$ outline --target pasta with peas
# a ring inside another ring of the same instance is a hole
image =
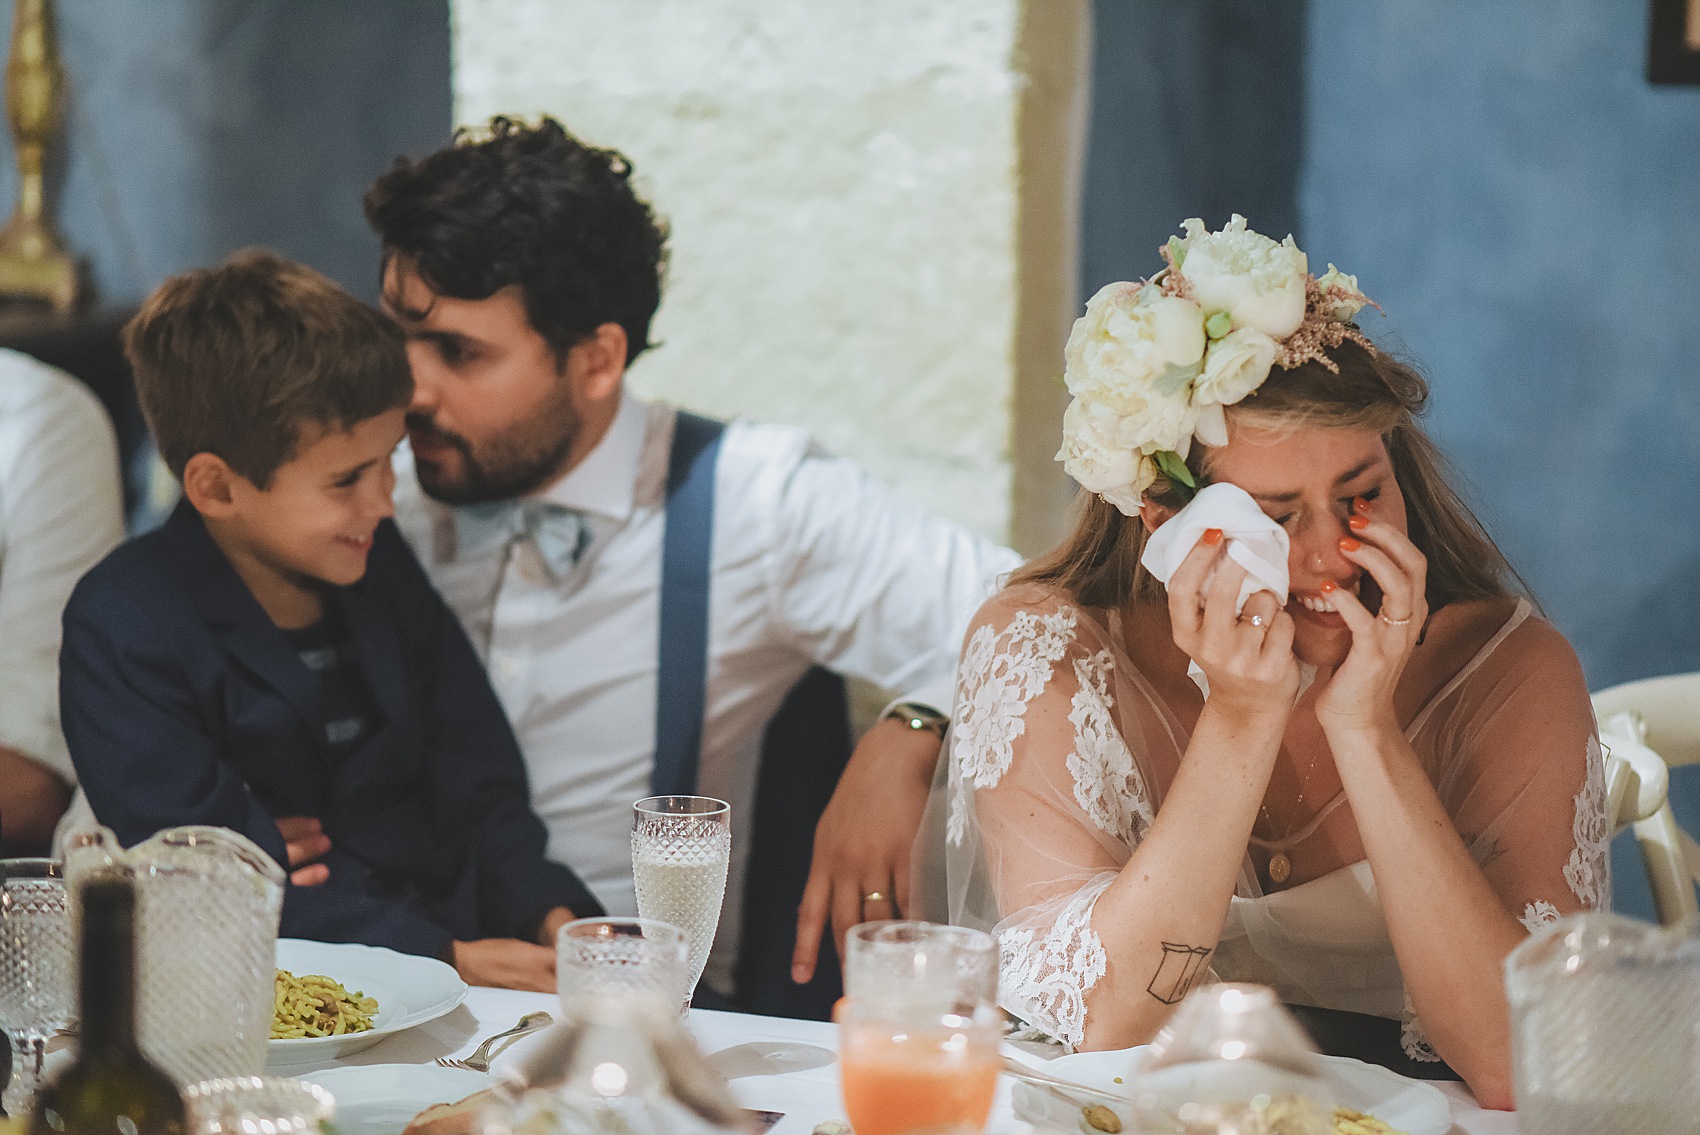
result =
[[[357,991],[352,994],[341,984],[323,975],[296,976],[287,970],[277,969],[271,1039],[294,1039],[336,1036],[373,1029],[373,1017],[378,1009],[378,1001]]]

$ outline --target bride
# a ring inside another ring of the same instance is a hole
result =
[[[1163,251],[1169,267],[1151,282],[1110,285],[1093,298],[1068,342],[1064,466],[1088,491],[1068,540],[1022,570],[975,617],[961,666],[949,777],[947,845],[953,919],[993,924],[1001,945],[1004,1006],[1072,1048],[1113,1048],[1149,1041],[1191,986],[1211,978],[1269,983],[1288,1003],[1381,1018],[1420,1076],[1456,1069],[1484,1107],[1511,1107],[1509,1022],[1501,965],[1528,927],[1609,903],[1602,761],[1583,676],[1569,644],[1519,596],[1520,579],[1444,478],[1440,454],[1415,422],[1428,390],[1416,372],[1376,351],[1352,321],[1366,301],[1349,275],[1309,276],[1303,252],[1250,231],[1238,216],[1218,234],[1194,220]],[[1235,485],[1254,500],[1286,552],[1287,595],[1260,588],[1239,606],[1247,574],[1222,527],[1206,527],[1164,587],[1140,561],[1149,540],[1205,483]]]

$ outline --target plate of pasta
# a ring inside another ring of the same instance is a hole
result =
[[[462,1003],[468,988],[452,967],[438,960],[367,945],[282,939],[278,940],[272,1038],[268,1043],[267,1064],[274,1067],[314,1064],[335,1059],[369,1048],[388,1036],[441,1017]]]
[[[1409,1079],[1382,1067],[1345,1057],[1322,1056],[1323,1076],[1337,1106],[1330,1129],[1336,1135],[1445,1135],[1453,1129],[1450,1107],[1445,1096],[1430,1083]],[[1034,1066],[1054,1076],[1122,1096],[1130,1092],[1125,1082],[1139,1048],[1081,1053],[1060,1057]],[[1055,1094],[1018,1082],[1011,1092],[1016,1115],[1035,1124],[1059,1124],[1072,1127],[1080,1120],[1081,1111]],[[1132,1108],[1116,1110],[1117,1120],[1130,1127],[1133,1121]]]

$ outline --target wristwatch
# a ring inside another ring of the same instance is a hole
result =
[[[942,741],[949,725],[949,718],[930,706],[917,703],[901,702],[892,706],[885,714],[883,718],[903,721],[911,730],[931,732]]]

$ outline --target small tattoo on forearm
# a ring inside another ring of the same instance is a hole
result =
[[[1212,952],[1212,948],[1164,942],[1162,963],[1148,987],[1148,992],[1160,1002],[1171,1005],[1180,1002],[1192,988],[1205,968],[1205,962]]]
[[[1473,833],[1463,833],[1462,838],[1479,868],[1485,868],[1505,854],[1504,850],[1497,840],[1489,839],[1484,840],[1481,836]]]

